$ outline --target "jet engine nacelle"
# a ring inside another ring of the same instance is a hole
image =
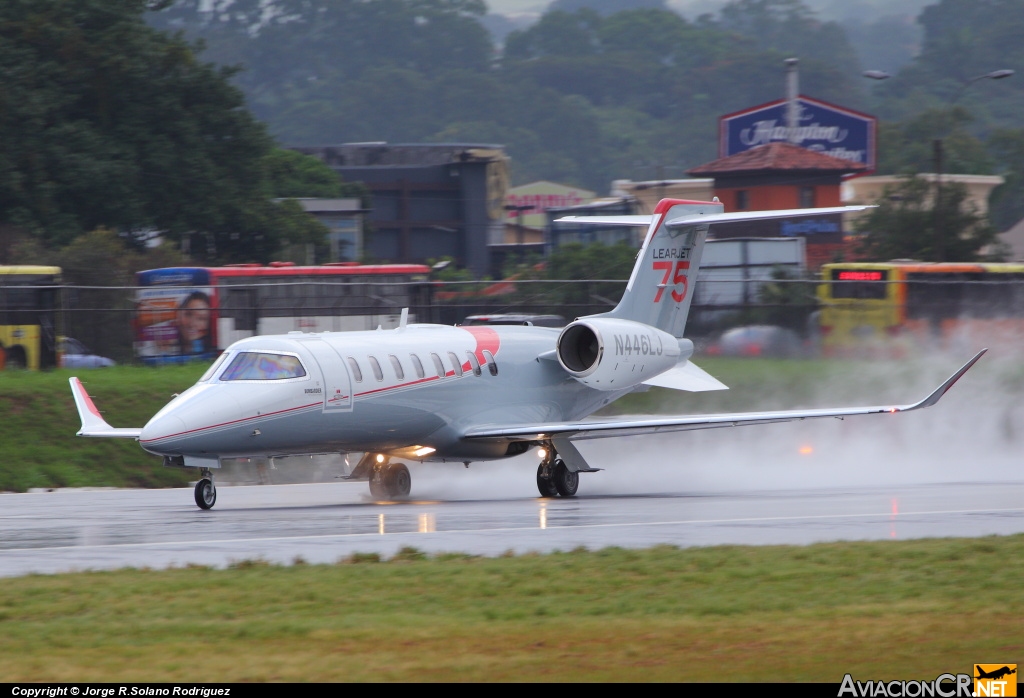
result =
[[[619,390],[635,386],[675,366],[681,358],[680,340],[667,333],[645,324],[627,320],[607,318],[594,318],[576,321],[565,327],[558,338],[556,354],[561,366],[578,381],[597,390]]]

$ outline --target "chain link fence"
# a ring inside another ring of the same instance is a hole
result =
[[[282,332],[388,328],[396,326],[403,308],[409,307],[410,321],[462,325],[468,316],[501,314],[556,315],[570,323],[574,318],[612,310],[625,289],[626,280],[527,280],[490,282],[434,282],[362,284],[356,293],[349,287],[344,295],[332,292],[329,284],[300,283],[274,286],[275,294],[272,298],[256,292],[233,296],[233,302],[226,303],[228,287],[219,289],[211,321],[221,350],[239,336]],[[814,281],[775,281],[768,294],[762,281],[740,295],[740,302],[706,302],[726,295],[716,292],[717,281],[702,282],[704,292],[695,296],[686,335],[698,340],[710,338],[734,326],[767,323],[788,328],[805,337],[817,305]],[[134,344],[138,338],[138,287],[65,286],[63,292],[63,335],[77,339],[95,353],[125,364],[138,361]],[[730,297],[737,296],[733,287]]]
[[[1024,278],[1001,281],[906,281],[904,291],[886,295],[884,281],[866,297],[819,302],[817,279],[737,281],[709,280],[697,282],[686,333],[701,350],[732,328],[755,326],[779,327],[804,346],[803,356],[820,352],[822,338],[844,322],[854,341],[859,333],[876,342],[900,339],[904,335],[914,335],[919,344],[947,342],[955,335],[973,342],[1022,343],[1024,319]],[[364,284],[339,296],[326,284],[275,285],[278,295],[271,298],[252,293],[225,304],[226,290],[221,287],[213,316],[219,350],[242,336],[298,331],[337,331],[396,327],[403,307],[409,309],[411,322],[463,324],[468,316],[505,314],[561,316],[567,323],[578,317],[608,311],[615,306],[626,285],[626,280],[528,280],[489,282],[428,282]],[[124,364],[138,362],[134,344],[138,337],[136,287],[65,286],[63,290],[63,335],[78,339],[96,353]]]

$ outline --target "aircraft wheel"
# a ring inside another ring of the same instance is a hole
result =
[[[537,477],[537,486],[541,497],[552,498],[558,496],[559,492],[552,477],[544,477],[544,465],[543,463],[538,466]]]
[[[207,510],[211,509],[216,502],[217,496],[216,489],[212,480],[207,478],[203,478],[198,481],[194,491],[196,504],[202,509]]]
[[[384,482],[385,474],[382,468],[376,467],[371,472],[368,483],[371,497],[377,500],[388,499],[388,493]]]
[[[384,483],[388,496],[392,498],[407,498],[411,490],[411,476],[406,465],[402,463],[391,463],[384,472]]]
[[[569,471],[564,462],[559,458],[555,463],[551,479],[559,495],[566,497],[571,497],[575,495],[577,491],[579,482],[579,475],[577,472]]]

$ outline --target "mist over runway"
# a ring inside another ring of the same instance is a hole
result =
[[[206,512],[195,507],[191,490],[77,490],[0,495],[0,576],[128,567],[160,568],[197,564],[223,567],[234,561],[261,558],[274,563],[333,563],[356,552],[390,556],[406,545],[431,553],[452,552],[485,555],[608,547],[701,546],[724,544],[806,544],[825,541],[997,535],[1024,533],[1024,422],[1018,362],[981,362],[935,407],[913,413],[812,421],[576,442],[585,457],[603,472],[581,475],[578,498],[540,499],[534,482],[538,459],[534,452],[500,463],[410,464],[413,479],[412,498],[404,502],[373,502],[364,482],[340,482],[331,468],[304,468],[320,482],[219,487],[216,508]],[[767,388],[762,395],[729,395],[748,409],[785,408],[799,401],[803,406],[905,403],[926,395],[957,363],[942,357],[914,364],[865,364],[858,394],[849,385],[816,385],[815,395],[795,397]],[[272,484],[303,466],[294,464],[266,474]],[[697,397],[686,404],[695,412],[712,412]]]

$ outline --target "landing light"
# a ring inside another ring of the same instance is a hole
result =
[[[416,457],[422,457],[433,453],[437,450],[428,446],[425,446],[418,448],[413,452]]]
[[[546,458],[547,456],[547,452],[545,448],[539,448],[538,451],[538,457],[542,459]]]
[[[804,445],[799,448],[799,453],[802,455],[809,455],[813,454],[813,447],[809,445]]]
[[[386,457],[382,454],[377,454],[376,458],[376,462],[379,463],[383,463]]]

